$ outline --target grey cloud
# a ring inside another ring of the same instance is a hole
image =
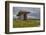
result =
[[[26,16],[29,16],[34,17],[40,19],[40,8],[36,8],[28,7],[13,7],[13,15],[16,15],[17,15],[19,11],[24,9],[29,12],[31,13]],[[13,16],[15,17],[17,16]]]

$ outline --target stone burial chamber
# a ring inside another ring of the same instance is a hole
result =
[[[17,15],[18,16],[20,16],[18,18],[20,19],[27,20],[27,14],[31,13],[24,10],[20,10]]]

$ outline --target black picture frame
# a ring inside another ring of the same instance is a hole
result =
[[[41,3],[31,2],[26,2],[14,1],[5,1],[5,33],[7,34],[11,34],[22,33],[28,33],[39,32],[45,32],[45,3]],[[39,5],[43,5],[43,11],[44,17],[43,15],[44,22],[43,27],[44,25],[43,30],[35,31],[29,31],[17,32],[9,32],[9,3],[17,3],[28,4],[34,4]]]

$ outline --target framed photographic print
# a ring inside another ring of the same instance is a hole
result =
[[[20,33],[24,33],[37,32],[44,32],[45,30],[45,4],[44,3],[40,3],[30,2],[26,2],[14,1],[5,1],[5,33],[8,34]]]

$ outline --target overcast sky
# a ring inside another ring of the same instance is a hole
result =
[[[14,18],[18,17],[16,16],[20,10],[25,10],[29,12],[31,12],[26,16],[29,18],[35,18],[40,19],[40,8],[36,8],[28,7],[13,7],[13,14]]]

